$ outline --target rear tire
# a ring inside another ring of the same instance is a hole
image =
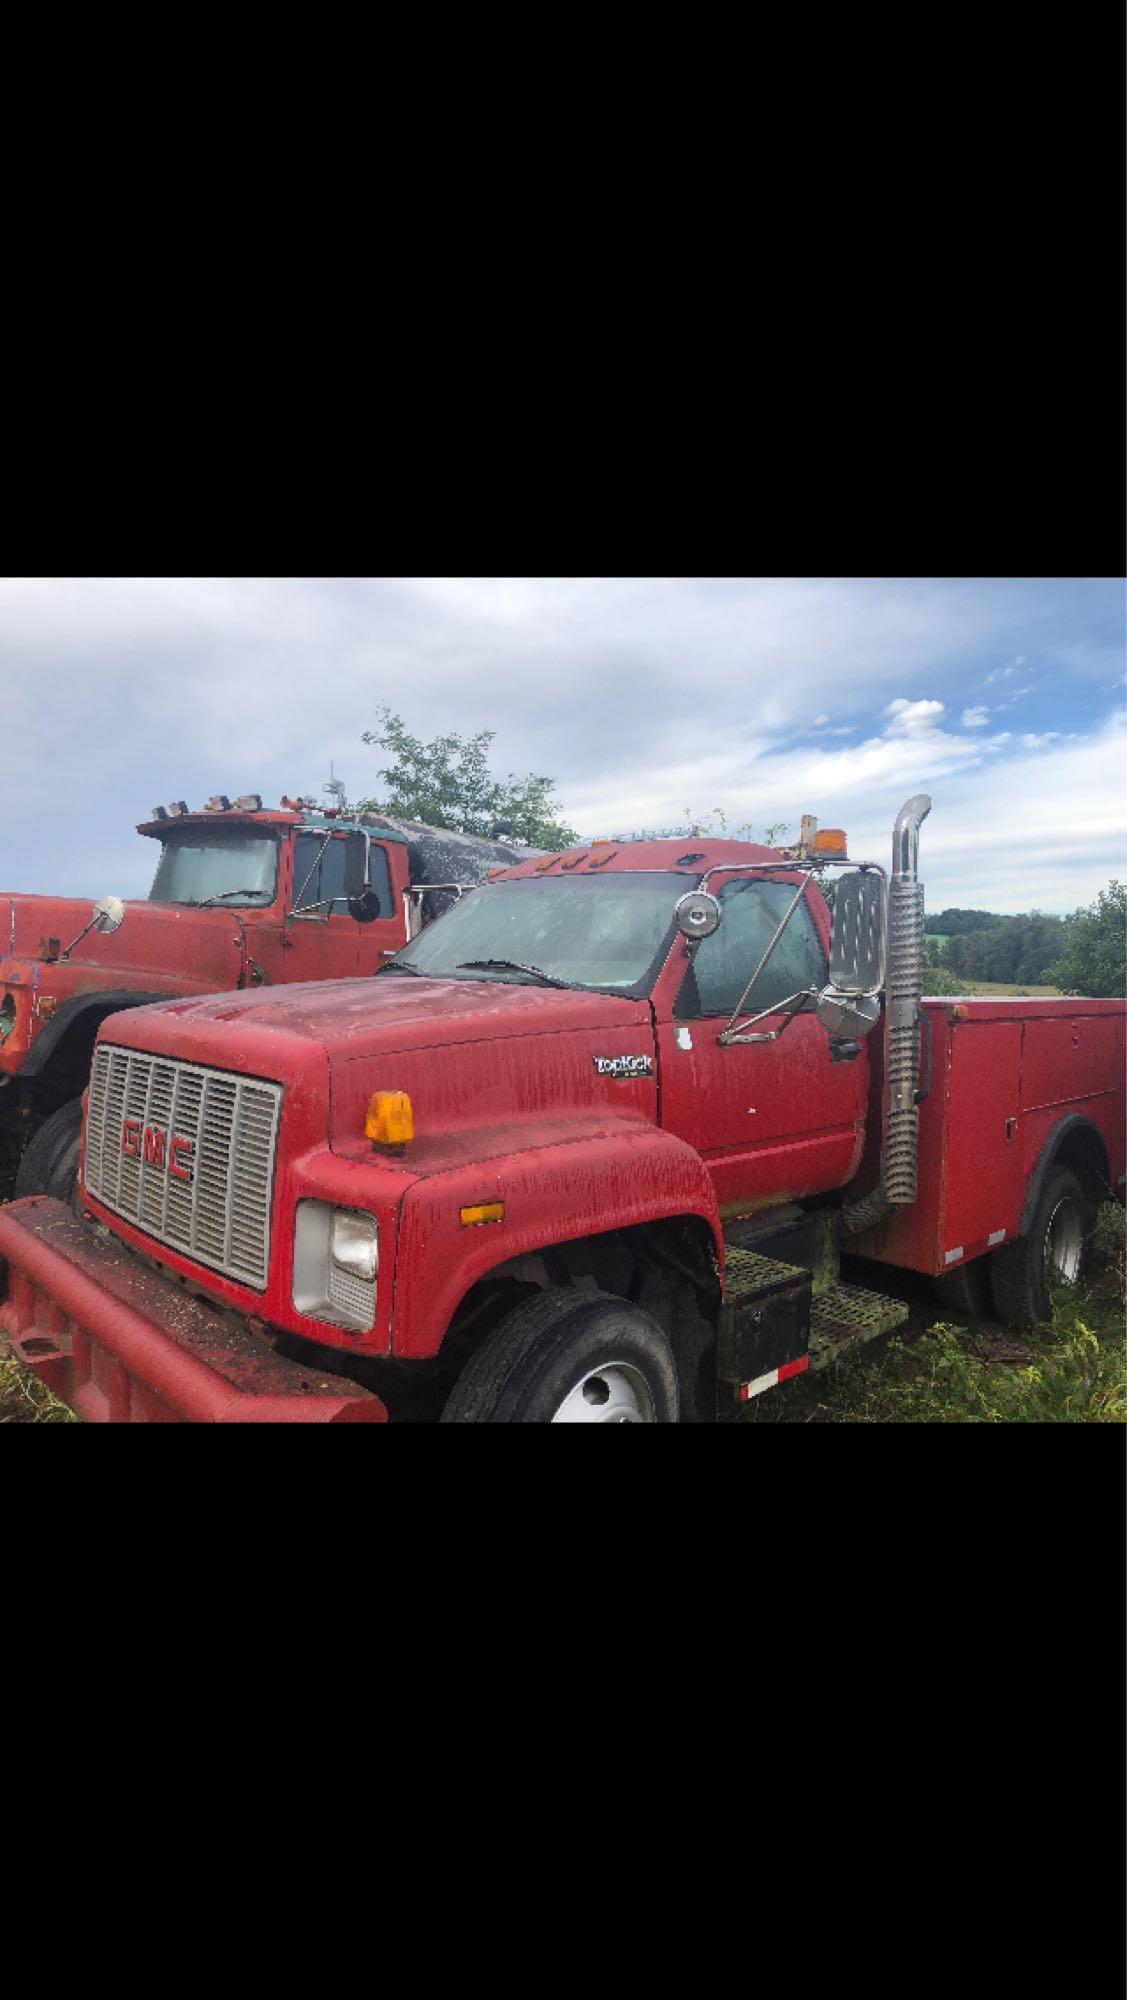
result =
[[[1095,1204],[1086,1196],[1076,1175],[1069,1168],[1050,1169],[1035,1207],[1028,1232],[994,1252],[991,1277],[994,1300],[1000,1318],[1011,1326],[1027,1326],[1050,1321],[1049,1271],[1073,1285],[1082,1280],[1096,1217]]]
[[[82,1107],[80,1097],[65,1104],[52,1114],[37,1128],[23,1154],[16,1177],[15,1199],[30,1195],[49,1195],[77,1207],[77,1184],[81,1141]]]
[[[974,1319],[993,1316],[994,1310],[989,1270],[991,1259],[989,1254],[931,1279],[932,1292],[942,1307]]]
[[[569,1289],[545,1293],[510,1312],[467,1364],[441,1414],[442,1423],[678,1422],[679,1413],[676,1371],[670,1344],[659,1324],[635,1305],[606,1293]]]

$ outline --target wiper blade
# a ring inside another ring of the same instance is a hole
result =
[[[524,973],[535,978],[544,984],[567,990],[572,983],[547,974],[541,969],[531,965],[502,958],[489,958],[480,960],[461,962],[455,969],[509,969]]]
[[[217,892],[213,895],[200,901],[195,901],[191,906],[197,908],[203,908],[208,907],[220,901],[241,896],[256,896],[263,893],[256,889],[241,888],[225,892]]]
[[[425,976],[422,969],[409,960],[393,959],[376,969],[378,973],[385,973],[391,971],[402,971],[418,976]]]

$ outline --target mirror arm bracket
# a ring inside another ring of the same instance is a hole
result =
[[[773,1043],[779,1039],[796,1016],[807,999],[817,998],[817,988],[809,987],[791,995],[783,1002],[774,1004],[737,1026],[735,1017],[717,1038],[718,1045]],[[786,1015],[778,1028],[770,1032],[755,1034],[745,1032],[758,1022],[780,1012]]]

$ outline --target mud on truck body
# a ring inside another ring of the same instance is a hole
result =
[[[362,975],[373,970],[487,871],[538,852],[501,840],[483,840],[376,815],[352,816],[302,800],[265,810],[256,794],[232,804],[222,794],[197,813],[182,803],[156,809],[137,831],[161,844],[149,900],[126,902],[108,896],[95,904],[41,895],[0,895],[0,1197],[46,1192],[69,1199],[77,1172],[81,1110],[96,1034],[108,1015],[162,998]]]
[[[18,1358],[89,1418],[106,1420],[559,1422],[726,1421],[755,1395],[906,1319],[901,1301],[842,1278],[843,1250],[950,1282],[987,1270],[1003,1315],[1036,1318],[1047,1310],[1046,1263],[1076,1277],[1098,1197],[1124,1184],[1122,1001],[921,1001],[924,899],[915,864],[923,795],[898,816],[891,869],[847,859],[845,837],[806,820],[798,846],[780,851],[714,839],[604,843],[527,860],[486,882],[368,979],[181,1001],[106,1020],[98,1037],[86,1112],[80,1216],[39,1196],[0,1210],[0,1321]],[[818,881],[837,869],[833,923]]]

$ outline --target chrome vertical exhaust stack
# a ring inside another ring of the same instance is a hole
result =
[[[931,809],[931,796],[921,793],[908,800],[897,815],[893,836],[892,871],[889,885],[884,1060],[883,1139],[880,1184],[871,1194],[842,1210],[845,1233],[855,1235],[876,1224],[894,1209],[912,1204],[917,1193],[919,1048],[924,952],[924,892],[918,877],[919,828]]]

